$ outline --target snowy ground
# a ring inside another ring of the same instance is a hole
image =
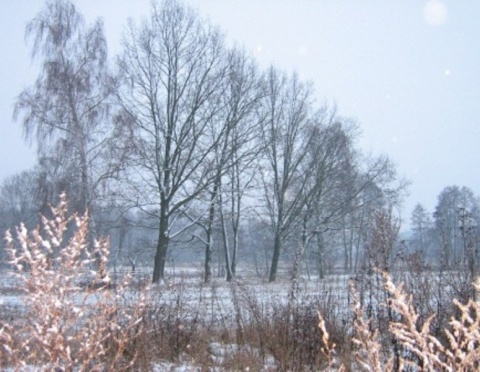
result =
[[[292,291],[292,284],[287,275],[273,284],[248,273],[243,273],[235,283],[227,283],[223,278],[214,278],[209,285],[202,283],[201,273],[198,269],[185,267],[177,270],[160,284],[150,285],[148,299],[154,309],[163,305],[175,307],[183,321],[199,315],[205,320],[205,324],[216,325],[228,329],[234,326],[237,314],[241,313],[245,322],[252,313],[249,309],[255,306],[266,311],[274,306],[286,305],[293,292],[296,298],[317,300],[321,298],[328,302],[340,304],[339,308],[348,310],[348,275],[333,275],[320,280],[313,276],[309,280],[303,277],[298,279],[296,289]],[[25,296],[22,292],[22,282],[9,271],[0,271],[0,315],[3,321],[7,321],[25,310]],[[221,365],[224,357],[244,346],[233,344],[221,344],[213,341],[209,345],[208,351],[213,365]],[[141,269],[136,271],[126,298],[128,302],[135,302],[139,289],[150,282],[151,270]],[[174,364],[167,362],[152,365],[153,371],[192,371],[201,370],[186,359]],[[275,360],[270,356],[266,356],[264,370],[274,370]],[[258,351],[252,348],[240,351],[255,355]],[[162,316],[162,314],[155,313],[151,316]],[[313,313],[320,309],[312,308]],[[113,271],[111,277],[116,278]]]
[[[238,314],[242,315],[244,321],[248,321],[252,314],[251,308],[256,306],[267,314],[275,306],[287,305],[294,295],[296,301],[308,307],[311,303],[324,308],[310,308],[314,312],[335,309],[337,319],[347,319],[350,312],[349,275],[334,274],[321,279],[317,277],[300,277],[296,282],[296,287],[292,287],[292,282],[284,272],[276,283],[269,283],[250,272],[240,273],[238,281],[229,284],[222,278],[213,278],[211,283],[207,284],[202,283],[201,271],[197,268],[184,267],[169,273],[164,282],[150,286],[151,270],[144,268],[138,269],[133,277],[131,287],[124,297],[128,303],[133,303],[138,296],[138,289],[148,285],[148,301],[152,307],[157,309],[162,306],[175,309],[183,321],[199,315],[205,320],[205,324],[228,328],[234,327]],[[0,315],[4,321],[25,309],[25,297],[21,290],[22,283],[10,271],[0,271]],[[198,371],[202,370],[186,358],[175,364],[168,362],[153,364],[152,371]],[[214,363],[220,365],[225,355],[243,346],[232,344],[220,344],[212,340],[208,350]],[[272,370],[276,362],[269,356],[265,361],[265,370]],[[120,275],[120,270],[111,273],[113,278]],[[252,348],[247,352],[254,355],[257,351]],[[411,279],[408,274],[404,274],[403,279]],[[152,313],[152,316],[162,316],[162,313]],[[437,275],[427,274],[431,278]]]
[[[194,268],[184,268],[177,271],[175,276],[168,277],[163,283],[149,286],[153,299],[161,299],[166,302],[172,301],[177,298],[179,294],[193,302],[197,302],[201,298],[204,303],[215,303],[219,306],[231,307],[232,291],[236,290],[253,295],[260,301],[286,301],[292,289],[292,282],[287,279],[281,279],[274,283],[268,283],[261,278],[251,277],[240,279],[233,283],[227,283],[223,278],[213,278],[212,282],[208,284],[202,283],[200,273]],[[332,275],[320,280],[314,276],[309,279],[302,277],[298,280],[298,292],[310,296],[333,297],[341,303],[347,300],[348,285],[349,275]],[[2,270],[0,274],[0,306],[18,306],[23,303],[22,282],[16,278],[10,271]],[[151,271],[146,269],[137,271],[133,278],[132,284],[136,286],[140,283],[148,284],[151,277]]]

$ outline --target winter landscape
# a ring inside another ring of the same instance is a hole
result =
[[[177,0],[153,1],[144,19],[126,21],[118,54],[109,55],[103,20],[85,18],[81,12],[82,1],[48,0],[26,27],[26,39],[39,74],[27,87],[17,93],[12,116],[36,151],[35,166],[5,178],[0,185],[0,228],[5,237],[0,248],[0,369],[8,371],[120,371],[311,371],[472,371],[480,369],[480,309],[479,296],[480,198],[466,186],[444,185],[432,213],[421,203],[415,204],[406,224],[401,211],[413,182],[403,176],[388,155],[371,153],[361,146],[361,122],[341,114],[343,108],[320,100],[313,84],[297,72],[287,72],[275,65],[261,66],[252,53],[228,40],[222,30],[187,4]],[[429,24],[444,24],[447,9],[441,0],[429,0],[423,11]]]

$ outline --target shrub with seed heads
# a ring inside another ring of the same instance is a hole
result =
[[[454,298],[453,302],[457,309],[457,315],[451,318],[448,328],[443,330],[447,343],[443,342],[432,334],[431,325],[434,315],[420,323],[420,317],[412,303],[412,296],[405,291],[403,285],[395,286],[389,274],[384,273],[384,284],[389,296],[388,303],[384,304],[395,314],[395,320],[391,320],[388,325],[389,332],[393,335],[402,349],[397,365],[391,356],[391,345],[382,343],[377,330],[372,330],[370,326],[371,319],[365,316],[364,310],[360,303],[355,287],[351,284],[351,292],[353,299],[352,309],[354,321],[354,333],[352,337],[355,360],[353,368],[366,371],[389,371],[393,370],[408,371],[470,371],[477,370],[480,366],[480,303],[470,299],[465,305]],[[324,335],[322,341],[324,346],[320,350],[329,360],[331,366],[339,363],[333,357],[335,353],[334,345],[329,342],[328,332],[325,328],[322,314],[319,312],[319,327]],[[342,364],[338,370],[345,370],[346,366]],[[475,290],[480,291],[478,284],[474,284]]]
[[[95,240],[89,245],[88,215],[68,214],[68,204],[66,195],[62,194],[58,205],[51,208],[52,218],[42,216],[40,224],[30,233],[23,224],[16,228],[15,235],[8,231],[6,238],[9,261],[22,285],[25,312],[9,323],[0,324],[0,367],[11,367],[23,370],[27,365],[46,370],[123,370],[133,366],[136,358],[132,345],[143,329],[142,319],[146,301],[146,291],[132,293],[127,290],[129,278],[125,277],[113,284],[107,269],[109,246],[108,239]]]

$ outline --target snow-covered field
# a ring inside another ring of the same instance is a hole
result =
[[[200,273],[194,268],[184,268],[177,271],[175,276],[171,276],[161,283],[148,286],[148,290],[151,294],[150,299],[155,300],[161,300],[167,302],[173,301],[180,295],[184,298],[188,298],[191,303],[200,301],[220,307],[232,307],[232,297],[234,292],[240,292],[252,295],[260,302],[282,302],[287,301],[289,295],[292,291],[292,282],[286,278],[270,284],[258,277],[250,277],[237,280],[231,283],[226,282],[223,278],[213,278],[209,285],[202,282]],[[296,292],[309,297],[320,297],[334,299],[339,303],[347,301],[349,275],[336,275],[328,276],[321,280],[314,276],[309,279],[305,277],[300,277],[297,282],[298,288]],[[23,304],[22,282],[6,269],[0,272],[0,307],[9,306],[19,306]],[[150,269],[139,270],[133,275],[132,284],[132,290],[149,283],[151,276]],[[113,271],[111,276],[115,278]]]
[[[160,284],[150,285],[151,271],[147,269],[137,270],[132,279],[130,287],[122,294],[125,305],[134,304],[138,297],[139,289],[147,290],[147,305],[153,310],[148,313],[154,322],[158,316],[160,322],[170,315],[178,318],[180,322],[198,321],[200,316],[202,326],[213,327],[220,329],[234,329],[239,317],[245,322],[253,321],[254,311],[258,311],[264,316],[291,303],[301,303],[303,307],[315,303],[335,303],[337,309],[343,309],[346,317],[348,306],[348,275],[333,275],[320,280],[314,276],[308,280],[302,277],[297,280],[295,288],[287,276],[274,283],[268,283],[263,279],[244,273],[240,276],[244,278],[228,284],[223,278],[215,278],[208,284],[203,284],[199,269],[186,267],[177,270]],[[0,316],[2,321],[7,322],[25,311],[28,302],[22,290],[22,282],[10,271],[0,271]],[[221,365],[224,359],[233,352],[243,352],[249,355],[258,356],[260,352],[255,348],[244,345],[240,346],[234,343],[220,343],[212,339],[208,346],[208,351],[212,365]],[[198,369],[186,358],[181,358],[174,363],[170,361],[152,365],[152,370],[192,371]],[[275,360],[271,355],[263,355],[265,366],[264,370],[274,370]],[[81,293],[75,295],[85,305],[85,301]],[[88,303],[95,303],[95,294],[89,298]],[[122,275],[112,271],[111,275],[113,279]],[[312,306],[311,310],[314,315],[318,309]]]
[[[234,330],[240,320],[244,324],[256,322],[255,316],[260,315],[265,319],[278,315],[277,310],[281,311],[289,306],[296,306],[310,312],[315,318],[317,310],[340,323],[346,324],[350,318],[351,297],[349,291],[350,276],[339,274],[329,275],[322,279],[312,276],[308,278],[301,276],[293,283],[288,273],[282,273],[276,283],[269,283],[264,279],[247,272],[240,273],[238,280],[229,284],[222,278],[214,277],[209,284],[202,283],[201,271],[194,267],[183,267],[170,272],[165,281],[154,285],[150,285],[151,271],[147,268],[140,268],[134,273],[129,287],[122,295],[125,306],[133,306],[139,297],[140,290],[146,291],[147,313],[152,321],[162,322],[173,317],[181,327],[190,322],[196,322],[212,330]],[[25,312],[27,299],[22,291],[22,283],[11,271],[0,271],[0,318],[4,323]],[[208,352],[211,364],[221,366],[229,354],[242,352],[258,358],[260,351],[253,346],[236,344],[229,341],[221,342],[217,339],[211,339],[208,344]],[[150,368],[154,371],[198,371],[203,370],[185,355],[181,354],[176,361],[155,362]],[[427,273],[414,277],[407,273],[397,273],[397,279],[413,282],[421,290],[422,281],[433,283],[439,280],[437,274]],[[275,357],[263,354],[264,370],[275,370]],[[102,292],[97,292],[86,301],[80,292],[74,295],[84,304],[94,304]],[[128,270],[111,270],[113,282]],[[363,297],[368,298],[370,289],[363,287]],[[445,286],[442,291],[449,292],[451,286]],[[378,297],[372,304],[377,305],[382,298]],[[447,273],[451,278],[456,277],[455,273]],[[437,301],[434,296],[428,301]],[[427,304],[433,308],[435,303]],[[116,290],[114,285],[109,291]],[[376,282],[370,278],[370,283]],[[218,371],[223,369],[212,369]]]

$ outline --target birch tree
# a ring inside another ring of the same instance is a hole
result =
[[[96,201],[102,185],[120,163],[114,161],[118,157],[112,156],[113,147],[109,146],[115,136],[115,129],[108,120],[112,94],[115,88],[115,83],[108,71],[107,56],[107,46],[103,31],[103,23],[99,20],[87,27],[83,18],[72,3],[66,0],[55,0],[47,2],[43,10],[26,26],[26,38],[33,39],[32,58],[40,63],[40,73],[34,85],[21,92],[15,106],[14,117],[22,122],[26,139],[36,143],[41,165],[56,164],[62,178],[69,181],[69,186],[77,191],[69,195],[75,208],[81,212],[88,211],[92,221]]]

